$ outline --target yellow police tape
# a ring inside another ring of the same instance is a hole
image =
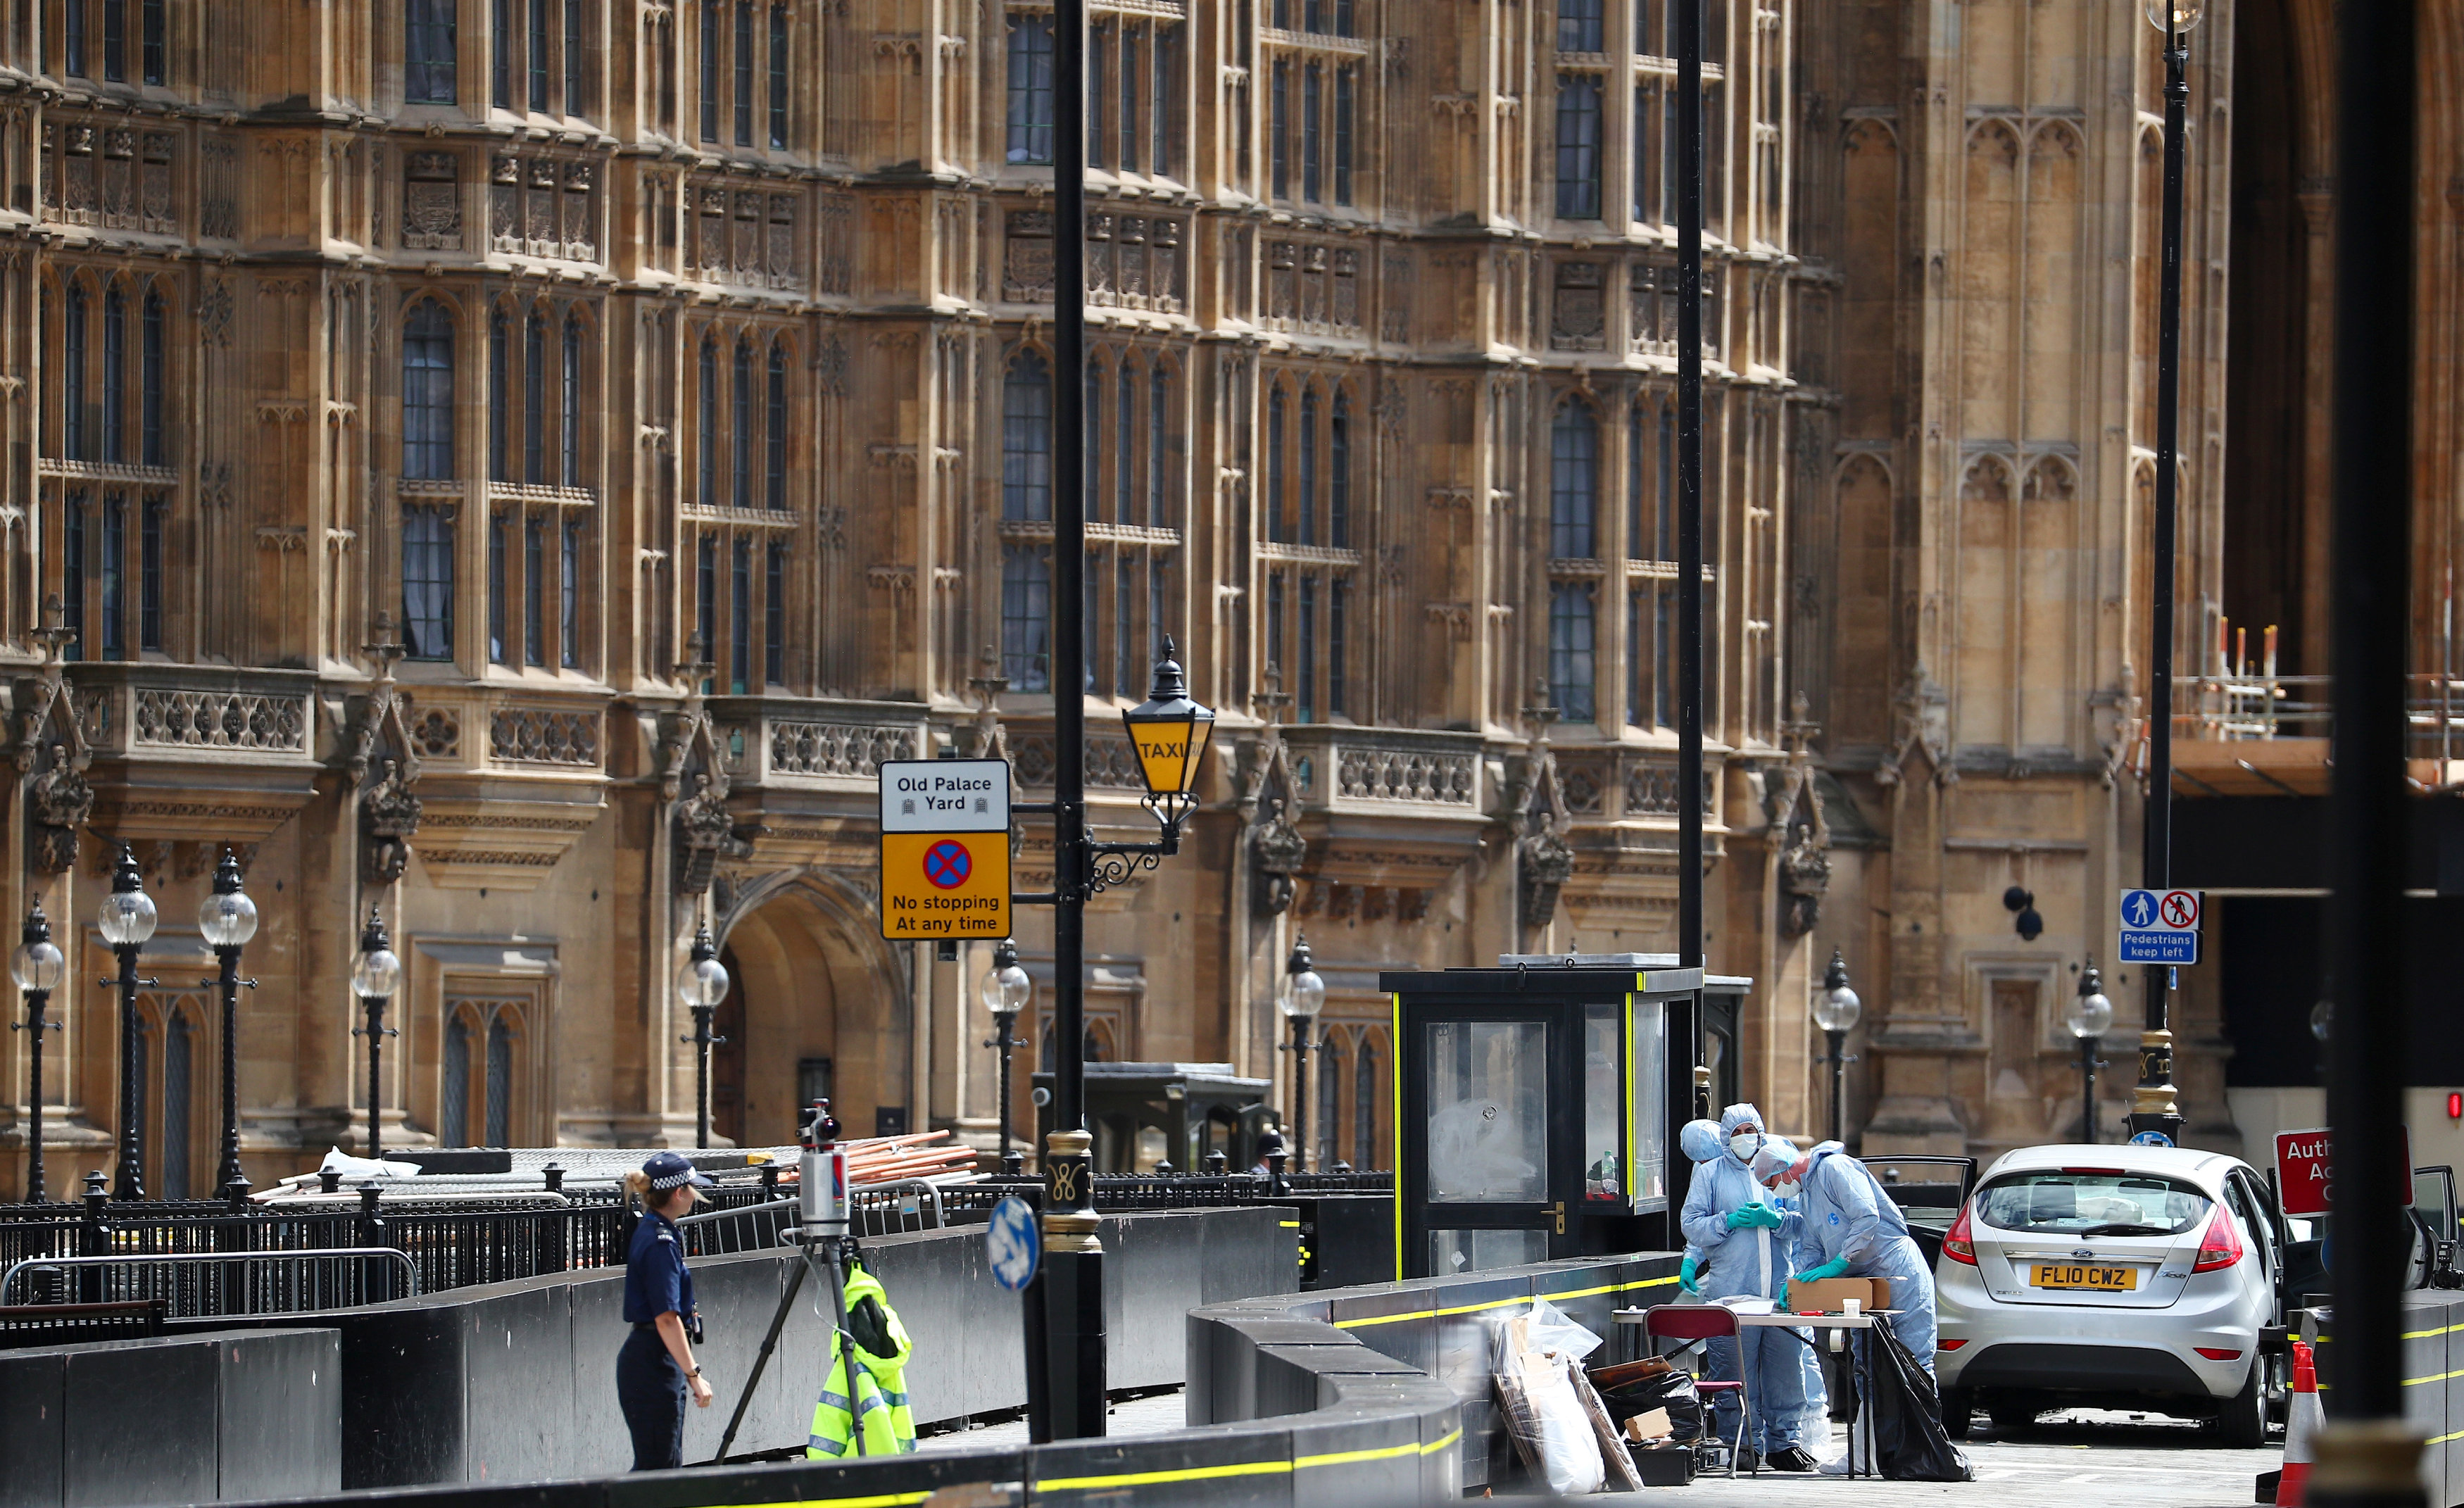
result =
[[[1288,1461],[1273,1460],[1150,1472],[1040,1479],[1035,1485],[1038,1492],[1129,1487],[1263,1475],[1288,1475],[1295,1470],[1429,1455],[1459,1443],[1463,1432],[1459,1427],[1435,1441],[1303,1456]],[[870,1496],[800,1500],[777,1504],[769,1508],[911,1508],[933,1496],[928,1490]]]
[[[1598,1296],[1677,1284],[1680,1278],[1672,1275],[1661,1278],[1563,1292],[1517,1296],[1477,1303],[1381,1316],[1372,1316],[1333,1322],[1336,1328],[1348,1329],[1476,1312],[1529,1302],[1535,1297],[1553,1300]]]

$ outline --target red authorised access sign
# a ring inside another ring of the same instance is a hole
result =
[[[2277,1165],[2281,1202],[2286,1215],[2304,1218],[2323,1216],[2331,1213],[2330,1182],[2331,1146],[2329,1131],[2323,1128],[2279,1132],[2276,1139]],[[2411,1198],[2409,1127],[2404,1131],[2402,1147],[2403,1198],[2408,1204]]]

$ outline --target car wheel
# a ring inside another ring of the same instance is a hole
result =
[[[1989,1405],[1987,1412],[1997,1432],[2011,1432],[2026,1430],[2033,1427],[2042,1410],[2031,1404],[2021,1403],[1995,1402]]]
[[[1974,1407],[1974,1396],[1970,1390],[1962,1388],[1945,1389],[1941,1395],[1941,1415],[1946,1434],[1952,1440],[1964,1440],[1969,1436]]]
[[[2227,1403],[2216,1420],[2222,1445],[2229,1449],[2262,1449],[2268,1444],[2267,1390],[2265,1382],[2266,1366],[2263,1358],[2255,1357],[2242,1389]]]

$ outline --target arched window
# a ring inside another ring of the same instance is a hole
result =
[[[699,423],[696,442],[697,484],[695,502],[704,507],[718,506],[717,462],[719,439],[719,384],[715,340],[706,336],[700,346],[697,367]]]
[[[119,288],[108,290],[103,300],[103,359],[101,406],[101,430],[107,459],[115,464],[126,461],[124,422],[126,336],[124,299]]]
[[[1149,448],[1148,525],[1158,529],[1170,527],[1167,498],[1169,480],[1168,434],[1169,388],[1167,374],[1159,361],[1150,373],[1148,405]]]
[[[63,328],[62,415],[62,445],[65,457],[74,460],[92,459],[87,449],[86,387],[88,303],[85,288],[72,283],[66,297]]]
[[[753,357],[749,341],[740,337],[734,351],[731,451],[731,504],[744,510],[752,507],[752,460],[754,432]]]
[[[765,426],[766,456],[766,504],[771,510],[783,511],[787,506],[788,415],[786,341],[782,339],[774,340],[769,351]]]
[[[1364,1034],[1354,1062],[1354,1144],[1352,1161],[1356,1169],[1365,1170],[1375,1167],[1378,1161],[1377,1122],[1376,1108],[1381,1098],[1378,1069],[1378,1043],[1375,1034]]]
[[[1551,584],[1549,627],[1549,675],[1552,701],[1568,722],[1589,722],[1595,717],[1594,689],[1595,668],[1595,605],[1590,583],[1582,581],[1559,581]]]
[[[511,1146],[511,1116],[513,1090],[513,1036],[505,1011],[500,1008],[489,1023],[487,1037],[485,1100],[485,1146],[502,1147]]]
[[[1085,372],[1083,411],[1084,497],[1084,517],[1089,521],[1100,521],[1102,429],[1101,419],[1103,383],[1101,368],[1090,360]]]
[[[1001,614],[1002,672],[1014,690],[1039,692],[1049,689],[1050,569],[1048,549],[1032,543],[1015,543],[1002,546]]]
[[[579,313],[569,313],[562,328],[561,379],[560,401],[561,440],[560,482],[568,487],[582,486],[582,429],[583,403],[582,363],[583,348],[582,321]]]
[[[1551,556],[1557,558],[1590,558],[1595,554],[1598,426],[1593,411],[1578,400],[1568,400],[1559,406],[1552,428],[1551,463]]]
[[[447,1021],[444,1033],[437,1139],[442,1147],[456,1147],[468,1145],[469,1103],[472,1065],[469,1024],[458,1012]]]
[[[545,482],[545,356],[546,317],[542,311],[534,310],[526,321],[523,354],[524,414],[523,419],[523,481],[534,486]]]
[[[1330,470],[1329,544],[1339,549],[1350,548],[1350,409],[1348,394],[1338,393],[1334,398],[1330,425]]]
[[[1051,385],[1049,368],[1039,355],[1023,350],[1013,358],[1004,380],[1002,448],[1003,519],[1040,522],[1051,519]]]
[[[1118,405],[1115,421],[1117,457],[1115,463],[1115,523],[1133,524],[1138,518],[1135,498],[1139,471],[1134,463],[1137,431],[1135,422],[1137,386],[1133,373],[1125,360],[1120,370],[1118,383]]]
[[[405,323],[403,354],[403,476],[414,480],[450,480],[454,472],[452,424],[453,389],[453,333],[451,317],[440,303],[431,298],[414,304]]]
[[[1306,393],[1301,401],[1297,461],[1298,476],[1297,521],[1297,542],[1303,545],[1316,545],[1316,518],[1318,511],[1318,457],[1319,402],[1317,394]]]
[[[164,406],[165,342],[165,309],[160,295],[149,291],[143,302],[141,366],[141,463],[154,468],[168,465],[167,448],[164,426]]]
[[[491,310],[489,324],[488,376],[488,473],[492,480],[510,481],[509,461],[511,383],[512,378],[509,324],[502,308]]]
[[[165,1028],[162,1083],[163,1121],[158,1196],[169,1200],[192,1198],[192,1094],[196,1036],[187,1013],[174,1009],[168,1015]]]
[[[1315,1084],[1317,1103],[1311,1111],[1313,1134],[1309,1151],[1311,1171],[1327,1172],[1340,1154],[1340,1124],[1344,1033],[1329,1030]]]
[[[1287,541],[1286,481],[1286,395],[1280,384],[1270,391],[1267,407],[1266,477],[1265,504],[1268,540],[1272,542]]]

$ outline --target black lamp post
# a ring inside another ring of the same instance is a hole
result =
[[[1844,1054],[1845,1038],[1861,1016],[1861,999],[1850,985],[1842,952],[1836,947],[1823,981],[1823,990],[1815,997],[1813,1012],[1817,1026],[1825,1032],[1828,1052],[1822,1060],[1831,1066],[1832,1129],[1831,1140],[1844,1144],[1845,1130],[1844,1102],[1844,1066],[1855,1060]]]
[[[352,986],[365,1014],[365,1026],[353,1032],[368,1038],[367,1120],[367,1155],[372,1159],[381,1158],[381,1054],[383,1038],[400,1033],[384,1025],[385,1010],[401,984],[402,960],[390,950],[387,933],[376,905],[372,904],[351,973]]]
[[[258,928],[258,911],[244,888],[236,855],[226,847],[217,868],[210,892],[199,910],[201,933],[215,951],[219,965],[217,981],[222,1008],[221,1052],[223,1117],[221,1158],[216,1179],[217,1195],[228,1200],[248,1185],[239,1161],[236,997],[242,981],[237,969],[242,951]]]
[[[117,979],[102,982],[119,988],[121,1012],[120,1095],[117,1163],[113,1198],[135,1201],[143,1197],[136,1112],[143,1092],[135,1051],[139,1026],[136,999],[138,988],[156,982],[139,979],[136,970],[141,950],[156,929],[157,912],[129,847],[123,844],[112,877],[112,888],[101,907],[97,924],[106,942],[113,947],[119,965]]]
[[[690,1009],[695,1024],[693,1034],[679,1039],[694,1045],[696,1053],[695,1099],[697,1149],[710,1147],[711,1122],[710,1100],[710,1055],[712,1047],[727,1040],[713,1034],[714,1014],[731,988],[728,972],[717,958],[717,951],[707,924],[698,926],[687,966],[678,975],[677,989],[680,1001]]]
[[[1327,991],[1322,977],[1313,970],[1311,955],[1304,935],[1297,936],[1286,966],[1285,987],[1277,1004],[1291,1027],[1292,1040],[1287,1049],[1294,1055],[1291,1151],[1293,1171],[1307,1171],[1308,1124],[1308,1067],[1309,1055],[1323,1046],[1313,1039],[1313,1029]]]
[[[2101,1036],[2111,1024],[2114,1015],[2113,1002],[2102,993],[2099,972],[2092,958],[2084,965],[2074,1002],[2065,1018],[2069,1029],[2079,1041],[2083,1080],[2082,1144],[2096,1144],[2095,1099],[2096,1069],[2101,1065],[2096,1056]]]
[[[32,907],[11,962],[12,978],[24,996],[27,1017],[24,1023],[12,1023],[12,1029],[30,1032],[30,1153],[26,1201],[47,1202],[43,1143],[43,1055],[45,1032],[60,1030],[62,1025],[47,1018],[48,1000],[64,977],[65,960],[59,949],[51,940],[51,927],[37,901]]]
[[[1012,1050],[1025,1043],[1014,1036],[1016,1017],[1032,997],[1032,980],[1019,964],[1014,939],[1003,938],[994,947],[993,966],[982,978],[979,996],[993,1018],[995,1035],[981,1045],[999,1051],[998,1120],[1001,1170],[1005,1176],[1016,1176],[1023,1171],[1023,1156],[1012,1145]]]
[[[2178,404],[2188,33],[2200,21],[2204,0],[2145,0],[2146,18],[2166,36],[2165,136],[2156,399],[2156,440],[2148,696],[2149,765],[2143,835],[2143,885],[2161,891],[2169,885],[2173,637],[2178,467]],[[2172,1038],[2169,1028],[2169,1000],[2174,970],[2153,965],[2142,969],[2146,993],[2138,1078],[2130,1122],[2134,1133],[2158,1132],[2169,1146],[2179,1143],[2184,1124],[2172,1080]]]

